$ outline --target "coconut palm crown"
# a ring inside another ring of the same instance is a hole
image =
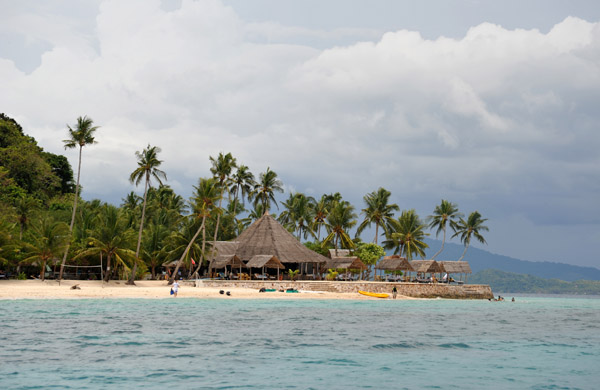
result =
[[[446,237],[447,226],[449,225],[452,230],[456,232],[457,223],[456,219],[461,218],[463,215],[458,210],[458,206],[455,204],[446,200],[442,199],[440,205],[436,206],[432,215],[428,217],[428,227],[431,229],[436,229],[436,238],[440,232],[443,232],[443,238],[441,248],[431,257],[434,259],[443,251]]]
[[[472,237],[475,237],[480,243],[487,244],[485,238],[481,235],[480,231],[489,231],[488,227],[482,224],[488,219],[484,219],[478,211],[474,211],[469,216],[467,220],[460,218],[456,228],[456,232],[452,237],[460,236],[461,241],[464,244],[465,248],[462,255],[459,259],[459,262],[463,260],[470,243]]]

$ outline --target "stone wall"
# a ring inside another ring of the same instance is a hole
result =
[[[463,285],[434,283],[435,284],[409,283],[375,282],[362,281],[352,282],[306,281],[239,281],[217,280],[200,280],[201,286],[217,288],[236,287],[255,289],[266,288],[286,289],[291,288],[300,290],[338,292],[341,293],[356,293],[360,290],[364,291],[390,293],[395,285],[399,295],[417,298],[435,298],[466,299],[489,299],[494,297],[490,286],[484,285],[465,284]]]

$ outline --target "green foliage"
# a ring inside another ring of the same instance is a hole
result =
[[[360,258],[365,264],[370,266],[376,264],[379,259],[385,255],[385,251],[384,248],[374,243],[359,243],[357,247],[354,251],[354,254]]]
[[[24,272],[20,272],[17,276],[17,279],[20,280],[26,280],[27,278],[26,274]]]
[[[469,279],[469,283],[478,284],[489,284],[493,291],[505,293],[524,293],[547,294],[565,294],[588,295],[600,295],[600,281],[581,280],[570,282],[557,279],[546,279],[530,275],[520,274],[501,271],[499,270],[489,269],[473,274]]]
[[[332,281],[336,279],[339,274],[335,269],[328,269],[328,273],[326,277],[326,279]]]
[[[293,270],[289,269],[288,272],[288,274],[291,280],[294,281],[295,281],[299,273],[299,270]]]
[[[305,246],[311,250],[320,254],[327,257],[329,254],[329,246],[323,246],[321,242],[320,241],[316,241],[312,242],[309,241],[304,243]]]

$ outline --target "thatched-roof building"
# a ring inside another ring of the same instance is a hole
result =
[[[464,261],[442,261],[438,262],[444,267],[446,273],[451,274],[471,274],[472,271],[468,262]]]
[[[285,267],[279,260],[276,256],[268,255],[255,255],[247,262],[246,266],[249,268],[263,268],[284,269]]]
[[[414,260],[409,262],[415,272],[420,273],[438,273],[445,272],[444,268],[441,264],[434,260]]]
[[[376,270],[393,271],[407,271],[411,272],[415,271],[413,267],[409,261],[405,258],[398,255],[393,255],[391,256],[387,256],[380,260],[375,267]]]
[[[322,269],[324,270],[331,269],[355,269],[364,270],[368,268],[358,257],[354,256],[355,257],[333,257],[332,259],[328,259],[324,265]]]
[[[212,262],[212,267],[215,269],[222,269],[228,266],[241,268],[246,266],[237,255],[218,255]]]
[[[321,264],[326,262],[327,258],[309,249],[305,246],[270,215],[266,213],[241,234],[236,240],[238,243],[235,253],[244,261],[249,261],[254,255],[271,255],[277,257],[278,260],[285,265],[290,263],[301,264],[311,263],[316,264]]]
[[[343,257],[347,257],[350,256],[350,250],[348,249],[329,249],[329,258]]]

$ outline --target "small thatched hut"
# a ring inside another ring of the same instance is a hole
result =
[[[355,257],[335,257],[328,259],[323,268],[321,268],[325,270],[330,269],[345,269],[343,270],[351,269],[355,269],[364,270],[368,268],[358,257],[354,256]]]
[[[262,268],[264,275],[265,268],[277,269],[277,279],[279,279],[279,272],[281,269],[285,269],[285,267],[279,260],[276,256],[268,255],[255,255],[247,262],[246,266],[249,268]]]
[[[377,273],[377,270],[388,271],[397,271],[414,272],[415,270],[407,259],[398,255],[394,255],[390,256],[386,256],[376,264],[375,269]]]
[[[440,273],[445,272],[444,268],[441,264],[434,260],[414,260],[409,262],[415,272],[424,274],[427,273]]]
[[[230,266],[232,272],[234,267],[239,269],[241,274],[242,268],[246,266],[237,255],[218,255],[212,262],[212,269],[224,269],[227,274],[227,266]]]
[[[468,262],[464,261],[441,261],[439,262],[444,268],[446,273],[451,274],[460,274],[462,279],[462,275],[465,274],[465,282],[466,280],[467,274],[471,274],[472,271]]]

